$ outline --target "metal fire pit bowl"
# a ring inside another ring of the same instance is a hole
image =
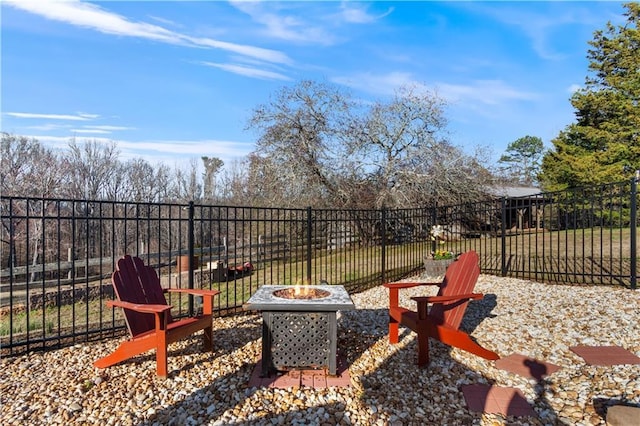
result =
[[[336,375],[337,335],[337,311],[355,309],[353,302],[343,286],[322,285],[301,287],[311,289],[315,297],[298,298],[289,298],[293,286],[264,285],[242,306],[246,310],[262,311],[263,318],[262,339],[262,355],[261,376],[268,377],[273,371],[283,371],[299,368],[328,368],[330,375]]]

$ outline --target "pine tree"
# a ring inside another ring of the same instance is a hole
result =
[[[631,177],[631,172],[640,168],[640,32],[637,27],[640,16],[640,3],[624,4],[626,24],[622,26],[614,26],[609,22],[604,30],[595,31],[588,53],[590,75],[585,79],[585,87],[572,95],[571,102],[576,111],[576,122],[567,126],[552,142],[554,146],[543,158],[540,179],[545,189],[552,190],[585,185],[621,181]]]
[[[531,185],[536,184],[540,166],[540,160],[543,155],[544,149],[544,145],[541,138],[527,135],[512,142],[508,145],[506,150],[499,160],[499,163],[505,164],[507,173],[520,184]]]

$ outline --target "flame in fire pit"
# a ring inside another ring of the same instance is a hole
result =
[[[274,296],[287,299],[319,299],[327,297],[331,294],[329,291],[324,290],[315,288],[312,286],[305,286],[295,285],[294,287],[277,290],[273,292]]]

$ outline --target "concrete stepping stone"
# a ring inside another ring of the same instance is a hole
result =
[[[619,346],[588,346],[581,345],[572,347],[569,349],[584,359],[587,364],[599,366],[608,366],[628,364],[640,364],[640,358],[629,351]]]
[[[477,385],[466,385],[462,386],[462,390],[468,410],[477,412],[491,414],[500,414],[504,416],[524,416],[537,417],[537,413],[533,409],[520,390],[516,388],[485,385],[475,384]]]
[[[640,407],[619,405],[617,405],[608,408],[606,416],[606,424],[609,426],[636,426],[640,425]]]
[[[496,368],[516,374],[526,378],[540,380],[545,377],[552,374],[561,369],[561,367],[551,363],[534,359],[521,354],[513,354],[495,361]]]

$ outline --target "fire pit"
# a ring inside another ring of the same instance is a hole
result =
[[[304,287],[300,286],[295,286],[293,287],[285,288],[278,290],[273,291],[272,293],[275,297],[289,299],[301,300],[318,299],[327,297],[332,294],[328,291],[307,286]]]
[[[353,302],[343,286],[322,285],[305,286],[264,285],[243,306],[245,310],[255,310],[262,311],[263,318],[262,339],[262,353],[261,376],[268,377],[273,371],[284,371],[297,368],[328,368],[330,375],[336,375],[337,333],[337,310],[355,310]]]

